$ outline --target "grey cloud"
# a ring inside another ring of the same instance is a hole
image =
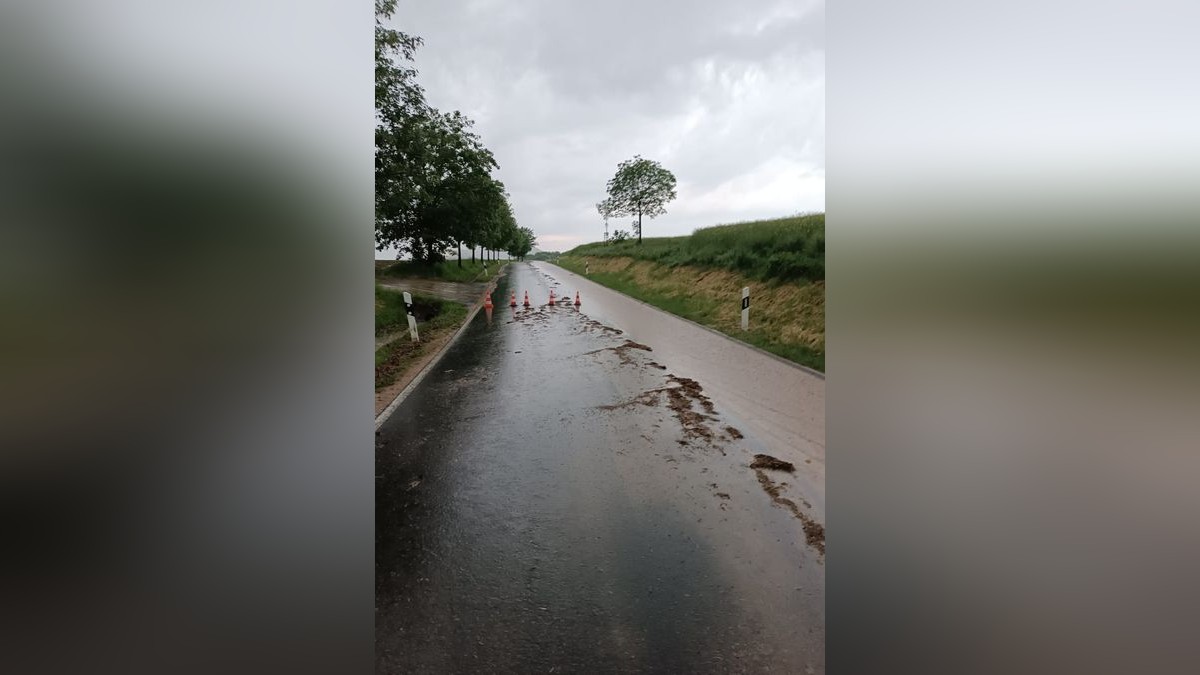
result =
[[[824,2],[675,0],[644,2],[625,0],[604,3],[537,0],[527,2],[402,0],[395,25],[426,40],[416,62],[430,102],[443,109],[459,109],[477,120],[477,130],[497,156],[520,221],[542,235],[576,237],[575,243],[597,239],[601,224],[593,209],[618,162],[638,153],[658,160],[673,171],[696,203],[668,205],[668,214],[647,225],[647,234],[678,234],[719,222],[824,208],[823,188],[817,198],[797,185],[796,194],[809,194],[778,213],[752,203],[785,204],[787,199],[764,197],[741,205],[736,187],[774,166],[789,175],[818,177],[824,183]]]

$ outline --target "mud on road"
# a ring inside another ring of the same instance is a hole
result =
[[[599,405],[595,409],[609,412],[618,411],[634,405],[649,407],[664,406],[670,410],[678,423],[682,436],[677,442],[681,445],[711,449],[727,457],[730,444],[744,439],[742,432],[731,425],[720,426],[715,404],[703,391],[703,387],[694,379],[670,373],[666,375],[664,386],[645,390],[632,399]],[[795,464],[758,452],[747,467],[753,471],[764,492],[774,504],[784,508],[802,523],[808,545],[824,556],[824,526],[782,492],[789,484],[774,482],[763,470],[795,472]],[[507,323],[512,324],[548,326],[553,318],[564,318],[575,324],[574,333],[585,333],[614,339],[624,335],[624,331],[605,324],[589,316],[569,300],[553,304],[548,303],[529,308],[519,307],[513,310]],[[607,354],[615,355],[622,366],[643,370],[650,369],[665,370],[666,367],[635,352],[653,353],[653,347],[622,337],[619,343],[585,352],[579,356],[597,357]],[[538,275],[556,291],[562,287],[555,278],[539,270]],[[811,509],[811,503],[800,497],[806,509]]]

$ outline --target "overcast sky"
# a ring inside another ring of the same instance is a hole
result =
[[[460,110],[476,122],[476,129],[500,162],[499,177],[509,190],[519,224],[533,228],[542,250],[564,250],[602,237],[603,223],[594,209],[619,162],[636,154],[659,161],[678,178],[677,199],[667,206],[667,214],[644,222],[645,236],[688,234],[696,227],[824,209],[824,0],[401,0],[392,24],[425,40],[417,55],[418,78],[430,103],[441,110]],[[630,217],[610,221],[610,229],[630,229]]]

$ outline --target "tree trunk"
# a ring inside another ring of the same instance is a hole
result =
[[[638,210],[638,244],[640,245],[642,242],[642,213],[640,207]]]
[[[460,241],[458,244],[458,259],[457,263],[459,268],[462,268],[462,244]]]

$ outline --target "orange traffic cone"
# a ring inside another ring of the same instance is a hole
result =
[[[515,291],[512,291],[510,297],[510,307],[516,307],[517,305],[516,299],[515,296]]]
[[[580,306],[581,305],[580,298],[578,290],[575,297],[574,305],[576,306]]]
[[[489,292],[485,294],[485,298],[484,307],[487,309],[492,309],[493,305]]]
[[[530,307],[531,305],[528,294],[528,293],[527,289],[524,293],[524,306],[526,307]]]

